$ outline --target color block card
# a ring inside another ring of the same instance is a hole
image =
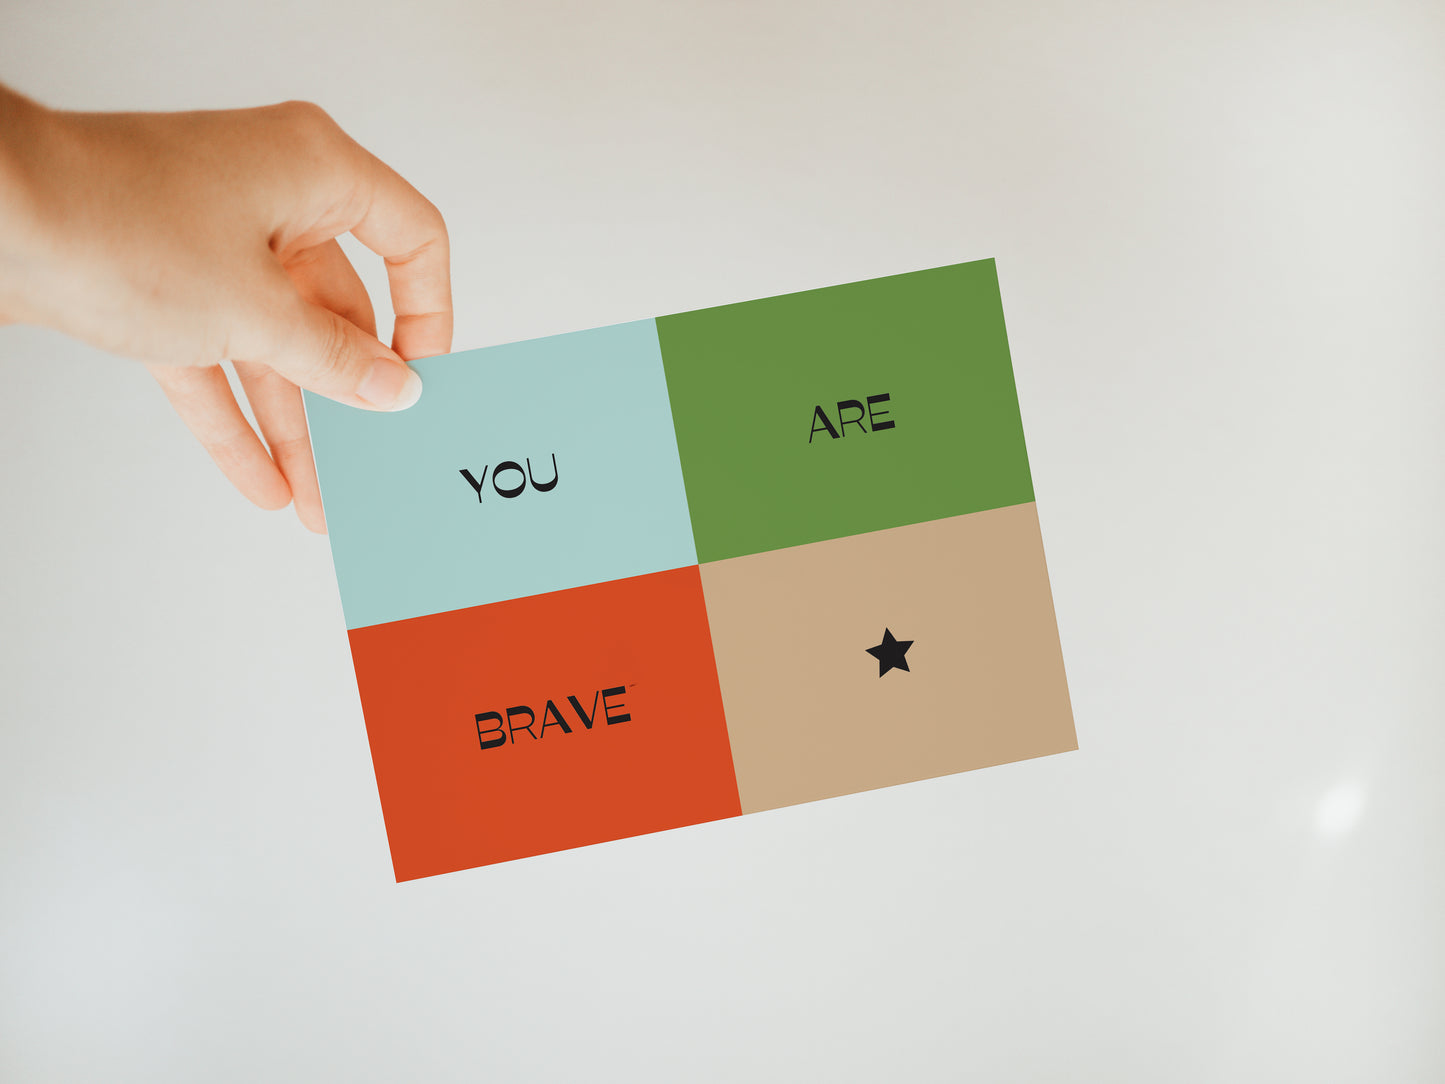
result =
[[[1077,748],[993,260],[984,260],[416,361],[426,391],[417,405],[396,415],[355,410],[307,393],[306,407],[340,591],[396,876],[404,880],[1070,750]]]

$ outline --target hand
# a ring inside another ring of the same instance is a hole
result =
[[[347,136],[318,106],[297,102],[246,110],[161,114],[95,114],[50,112],[0,87],[0,316],[54,327],[110,351],[144,361],[184,421],[239,491],[263,508],[282,508],[293,499],[299,520],[314,532],[325,530],[300,388],[358,407],[388,411],[410,406],[421,393],[420,380],[404,361],[449,351],[452,332],[448,239],[441,213],[404,180]],[[334,238],[348,231],[385,260],[396,319],[391,348],[376,340],[374,312],[361,281]],[[247,424],[220,365],[231,360],[265,441]]]

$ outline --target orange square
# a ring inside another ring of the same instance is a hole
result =
[[[396,876],[399,881],[738,815],[740,807],[697,565],[690,567],[352,630],[349,636]]]

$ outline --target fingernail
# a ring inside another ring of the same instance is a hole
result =
[[[394,411],[406,409],[417,402],[422,392],[422,383],[419,376],[408,366],[386,358],[379,358],[374,361],[368,374],[358,389],[357,395],[369,405],[379,410]]]

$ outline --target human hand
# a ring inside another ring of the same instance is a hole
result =
[[[407,182],[348,137],[318,106],[300,102],[233,111],[136,114],[61,113],[43,108],[0,88],[0,318],[47,325],[146,364],[181,417],[237,489],[262,508],[281,508],[293,500],[299,520],[313,531],[325,530],[300,388],[355,406],[385,411],[410,406],[422,392],[419,378],[404,362],[449,351],[452,331],[448,238],[441,214]],[[376,340],[374,312],[361,280],[334,238],[348,231],[385,260],[396,319],[391,348]],[[266,444],[245,419],[221,367],[223,359],[232,362]]]

